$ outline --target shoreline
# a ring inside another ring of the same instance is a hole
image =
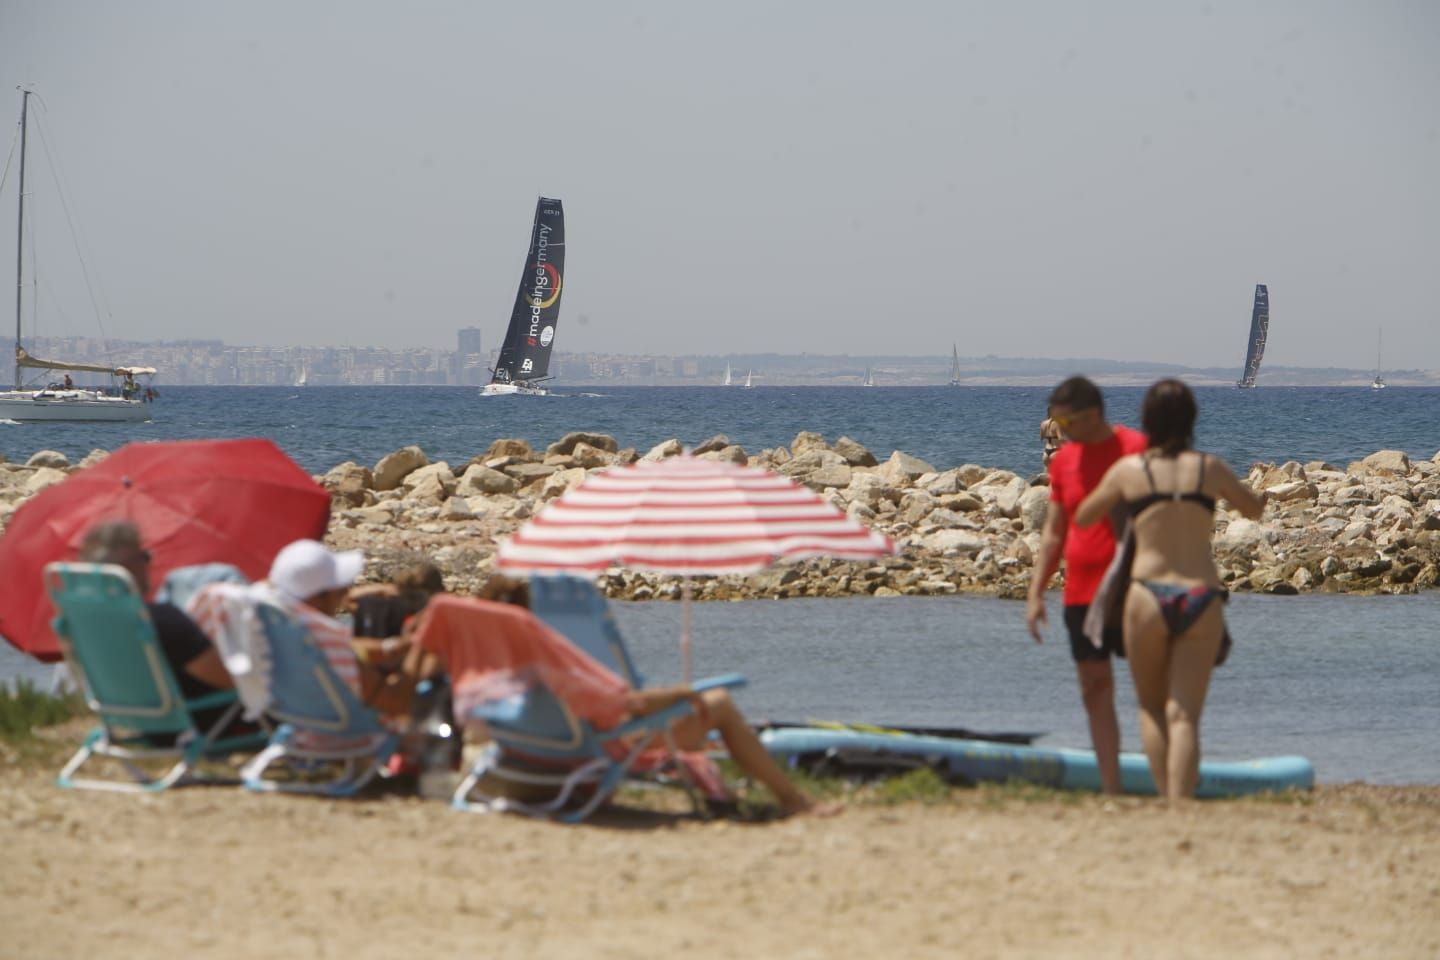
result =
[[[768,468],[808,487],[842,511],[896,540],[897,554],[871,563],[815,558],[749,575],[695,579],[696,600],[764,598],[975,594],[1019,600],[1027,593],[1048,496],[1048,485],[1006,470],[968,464],[944,470],[897,450],[884,460],[845,436],[833,440],[802,430],[790,444],[750,454],[721,435],[692,448],[697,456]],[[1408,594],[1440,586],[1440,452],[1428,461],[1384,450],[1341,467],[1323,462],[1254,465],[1245,478],[1253,487],[1270,491],[1264,518],[1257,523],[1219,509],[1215,522],[1215,557],[1224,585],[1233,591],[1288,595],[1301,593]],[[325,541],[336,549],[364,549],[370,561],[365,579],[380,580],[417,558],[435,561],[456,593],[474,593],[489,573],[497,540],[507,536],[547,502],[602,468],[678,454],[682,445],[672,438],[641,454],[604,434],[573,432],[540,451],[519,439],[500,439],[465,463],[432,462],[418,445],[395,450],[370,467],[346,461],[315,477],[332,495],[332,513]],[[0,525],[31,496],[107,455],[98,449],[75,465],[56,451],[38,451],[23,464],[0,461]],[[619,599],[679,598],[679,578],[613,569],[599,578],[608,597]]]

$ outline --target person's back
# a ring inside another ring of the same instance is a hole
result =
[[[1217,458],[1195,451],[1185,451],[1174,456],[1143,454],[1128,457],[1116,466],[1116,481],[1126,504],[1144,506],[1137,512],[1132,510],[1132,523],[1137,542],[1131,577],[1182,580],[1218,584],[1220,579],[1211,547],[1216,502],[1222,497],[1229,469]]]

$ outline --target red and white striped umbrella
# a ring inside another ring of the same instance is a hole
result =
[[[598,472],[548,504],[498,548],[497,566],[505,571],[550,572],[599,571],[616,566],[687,576],[756,572],[777,561],[825,555],[843,559],[867,559],[894,553],[894,541],[861,525],[805,487],[765,469],[683,455]],[[688,681],[688,606],[682,640]],[[688,602],[688,578],[682,595]]]

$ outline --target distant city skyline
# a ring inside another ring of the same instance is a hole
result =
[[[457,351],[456,329],[478,328],[487,352],[500,342],[514,300],[536,195],[564,199],[568,250],[556,350],[681,356],[828,350],[860,356],[934,353],[1058,358],[1094,356],[1215,368],[1239,363],[1254,284],[1268,283],[1273,303],[1267,365],[1303,367],[1440,367],[1440,4],[1413,0],[1166,4],[1129,0],[1004,4],[975,0],[682,4],[632,0],[499,5],[440,0],[402,6],[372,0],[198,4],[175,0],[6,0],[0,15],[0,121],[19,117],[19,85],[33,88],[26,229],[39,281],[26,289],[28,335],[248,339],[283,345],[358,343]],[[15,262],[16,172],[12,161],[0,198],[0,272]]]

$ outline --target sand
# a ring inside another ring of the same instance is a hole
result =
[[[459,814],[436,802],[390,792],[344,801],[251,794],[229,787],[188,787],[149,797],[63,790],[54,787],[55,756],[23,759],[0,752],[0,955],[7,958],[272,957],[917,957],[1440,957],[1440,787],[1328,786],[1301,797],[1206,802],[1171,811],[1157,801],[1006,788],[957,790],[938,802],[883,804],[861,796],[837,819],[706,823],[650,804],[603,813],[593,825],[568,827],[514,817]],[[79,724],[50,737],[74,743]]]

